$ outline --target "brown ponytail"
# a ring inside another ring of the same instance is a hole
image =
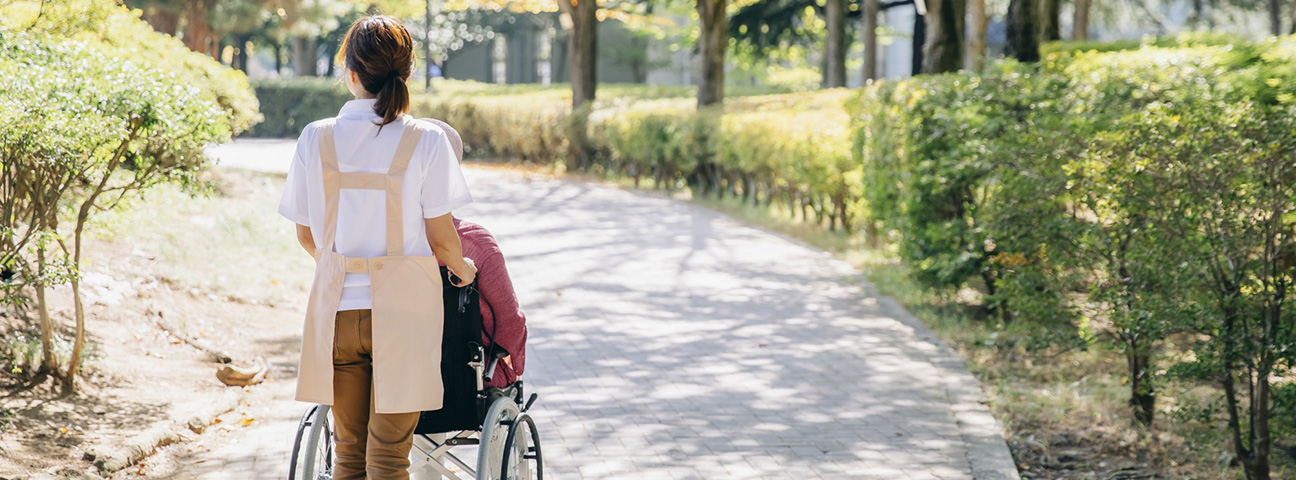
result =
[[[408,112],[410,104],[410,93],[405,82],[412,72],[414,60],[414,46],[411,36],[398,19],[385,15],[374,15],[361,18],[352,24],[340,48],[346,69],[356,73],[360,83],[366,91],[376,94],[375,113],[383,119],[380,127],[395,121],[399,115]]]

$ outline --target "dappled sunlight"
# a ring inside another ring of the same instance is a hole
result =
[[[562,477],[608,478],[632,471],[641,476],[750,477],[785,474],[798,468],[823,474],[886,475],[887,469],[970,479],[968,455],[951,409],[942,368],[933,363],[910,327],[896,320],[861,288],[845,281],[858,273],[824,253],[745,226],[712,211],[650,194],[548,180],[522,180],[470,172],[477,203],[455,214],[490,228],[499,240],[530,322],[529,384],[542,398],[536,413],[546,436],[547,465]]]

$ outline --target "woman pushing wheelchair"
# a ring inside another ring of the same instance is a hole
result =
[[[507,352],[490,382],[504,386],[516,379],[524,364],[525,325],[496,244],[483,228],[453,219],[451,212],[473,201],[449,137],[443,128],[408,116],[410,95],[406,84],[414,64],[413,40],[399,20],[388,16],[368,16],[354,22],[342,43],[343,79],[356,98],[343,106],[337,117],[313,122],[302,131],[278,211],[296,224],[299,243],[317,262],[307,307],[295,399],[332,407],[333,441],[325,453],[337,459],[330,469],[333,479],[407,479],[412,438],[422,412],[442,409],[444,392],[441,374],[444,313],[440,264],[448,268],[456,287],[468,287],[477,279],[479,267],[488,274],[476,286],[483,299],[483,331],[495,334],[486,342]],[[324,415],[316,415],[315,423],[326,423]]]

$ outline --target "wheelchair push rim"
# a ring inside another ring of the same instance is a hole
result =
[[[303,416],[299,424],[290,461],[289,480],[324,480],[332,478],[333,456],[332,430],[328,415],[330,408],[325,405],[317,405],[310,408]]]

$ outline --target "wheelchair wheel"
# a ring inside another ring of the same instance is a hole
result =
[[[520,410],[517,404],[511,398],[503,397],[495,400],[490,406],[483,422],[479,444],[479,450],[477,458],[477,480],[529,480],[529,477],[518,477],[519,471],[515,468],[507,468],[503,463],[505,451],[510,449],[509,438],[509,431],[520,415]]]
[[[332,429],[328,419],[329,405],[316,405],[308,410],[303,416],[299,424],[290,461],[289,480],[328,480],[332,478],[333,455]]]
[[[509,431],[506,441],[508,448],[504,448],[503,457],[500,463],[502,471],[510,472],[510,478],[516,478],[520,480],[543,480],[543,460],[538,431],[532,418],[527,413],[522,413],[509,427]]]

